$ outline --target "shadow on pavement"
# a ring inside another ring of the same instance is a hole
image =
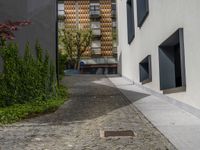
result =
[[[134,102],[148,96],[147,94],[125,90],[120,91],[113,85],[109,79],[101,75],[97,76],[89,75],[78,75],[74,76],[66,76],[61,84],[65,85],[69,88],[70,98],[67,102],[54,113],[42,116],[28,120],[29,123],[44,123],[61,124],[70,123],[87,120],[94,119],[107,114],[110,112],[125,106],[129,105]],[[131,102],[126,100],[123,94],[121,94],[124,92],[128,93],[129,95],[133,95]]]

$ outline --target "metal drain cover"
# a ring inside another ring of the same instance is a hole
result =
[[[123,130],[117,131],[111,130],[113,131],[105,130],[100,130],[100,136],[101,138],[112,137],[134,137],[135,135],[135,133],[131,130]]]

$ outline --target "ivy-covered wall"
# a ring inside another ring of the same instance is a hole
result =
[[[43,50],[37,41],[33,50],[30,49],[29,43],[26,44],[25,53],[23,57],[18,56],[19,50],[17,44],[13,43],[7,44],[2,44],[0,47],[0,55],[3,59],[4,65],[3,73],[0,73],[0,107],[10,106],[14,104],[25,103],[32,101],[36,101],[38,99],[43,101],[53,97],[57,95],[56,89],[57,85],[55,81],[55,70],[54,66],[52,62],[49,58],[48,52]],[[31,50],[36,52],[36,58],[33,57]],[[42,53],[45,53],[45,56],[43,57]]]

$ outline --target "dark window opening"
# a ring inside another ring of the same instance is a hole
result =
[[[134,17],[134,8],[133,1],[131,0],[127,0],[127,22],[128,34],[127,32],[128,36],[128,43],[130,44],[133,40],[135,36],[135,32]]]
[[[115,18],[116,16],[116,3],[112,3],[112,17]]]
[[[179,88],[181,87],[186,87],[185,70],[184,50],[183,35],[183,29],[179,29],[173,34],[165,41],[159,46],[159,55],[160,75],[160,89],[162,90],[166,90]],[[185,90],[185,88],[180,88],[183,89]]]
[[[99,18],[100,16],[100,3],[90,3],[90,17],[95,18]]]
[[[151,57],[149,54],[146,58],[141,61],[139,65],[140,73],[140,82],[142,82],[144,84],[152,81],[152,76],[151,61]]]
[[[148,0],[137,0],[137,13],[138,27],[141,27],[147,17],[149,13],[149,4]]]
[[[182,81],[181,72],[181,65],[180,61],[181,63],[180,54],[180,48],[179,44],[178,44],[174,46],[174,49],[175,53],[174,51],[175,55],[174,53],[175,57],[174,55],[175,59],[175,71],[176,83],[176,87],[178,87],[182,86],[182,82],[180,81]]]
[[[100,11],[100,5],[98,4],[94,5],[91,5],[90,8],[91,11]]]

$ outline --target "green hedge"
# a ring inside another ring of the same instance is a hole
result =
[[[50,112],[56,110],[59,106],[63,104],[66,99],[66,89],[62,87],[58,88],[55,76],[55,71],[53,63],[50,61],[48,53],[43,50],[38,42],[36,44],[34,50],[31,50],[29,44],[26,45],[24,56],[22,57],[18,56],[19,52],[17,44],[10,42],[9,44],[3,41],[3,45],[0,45],[0,56],[3,60],[3,71],[0,75],[0,124],[4,124],[13,123],[20,120],[43,113]],[[36,52],[36,57],[33,57],[32,52]]]
[[[56,86],[55,71],[53,63],[50,61],[47,51],[46,54],[40,46],[38,41],[35,46],[35,50],[38,57],[34,58],[31,52],[34,51],[30,49],[29,43],[26,46],[25,53],[23,57],[18,56],[18,47],[15,43],[5,44],[2,46],[0,46],[0,55],[3,59],[4,64],[3,65],[4,67],[3,72],[0,76],[0,107],[5,107],[10,106],[16,104],[22,104],[33,101],[38,98],[43,98],[40,100],[45,100],[55,96],[56,94]]]
[[[57,96],[51,98],[45,101],[40,98],[39,98],[34,101],[23,104],[15,104],[11,106],[3,108],[0,108],[0,124],[7,124],[16,122],[21,120],[24,119],[36,116],[40,114],[42,114],[52,112],[54,111],[66,101],[67,97],[67,92],[66,88],[62,87],[60,88],[59,88]]]

